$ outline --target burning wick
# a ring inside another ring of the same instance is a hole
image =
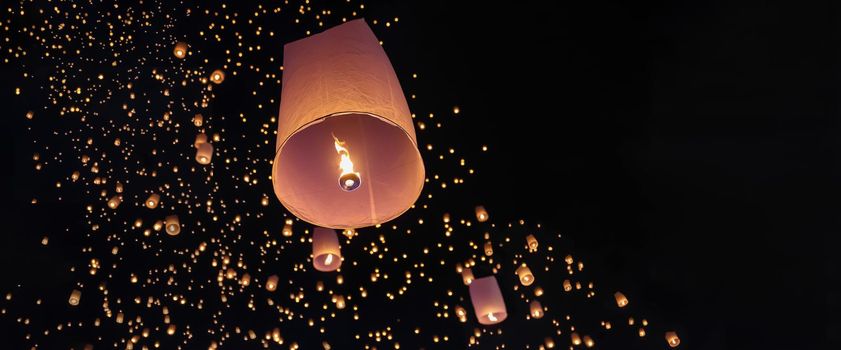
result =
[[[339,185],[342,190],[349,192],[358,188],[361,184],[361,179],[359,173],[354,171],[354,165],[350,158],[348,149],[344,147],[344,142],[341,141],[333,134],[335,148],[341,159],[339,165],[339,167],[342,171],[339,178]]]
[[[333,255],[331,254],[327,254],[327,258],[326,256],[324,263],[326,265],[330,265],[332,263],[333,259]]]
[[[495,322],[499,320],[492,314],[494,313],[488,313],[488,316],[489,320]]]

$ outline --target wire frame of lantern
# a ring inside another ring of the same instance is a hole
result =
[[[516,271],[516,275],[518,276],[520,283],[524,286],[528,286],[533,283],[535,279],[530,269],[523,263]]]
[[[410,208],[419,196],[424,183],[424,167],[417,143],[410,111],[396,75],[378,40],[363,19],[349,21],[324,32],[284,45],[284,66],[277,134],[277,151],[273,162],[272,181],[276,197],[295,216],[316,226],[338,229],[358,228],[376,225],[395,218]]]
[[[672,331],[669,331],[665,333],[665,338],[668,345],[672,348],[676,347],[680,344],[680,340],[676,332]]]
[[[478,222],[485,222],[488,220],[489,216],[488,212],[486,210],[483,206],[477,206],[475,209],[475,214]]]
[[[476,279],[469,285],[469,292],[474,310],[479,323],[485,325],[491,325],[499,323],[503,321],[507,318],[507,312],[503,296],[496,279],[493,275]]]
[[[628,305],[629,301],[626,296],[623,293],[619,292],[614,293],[614,297],[618,307],[622,308]]]
[[[171,236],[177,236],[180,232],[180,223],[179,219],[177,215],[171,215],[166,217],[164,224],[166,233]]]
[[[70,297],[69,295],[68,303],[73,306],[77,306],[80,302],[81,295],[81,291],[77,289],[73,289],[71,292]]]
[[[182,59],[186,56],[188,48],[188,45],[184,42],[177,42],[174,47],[173,50],[173,55],[177,58]]]
[[[212,159],[214,149],[211,143],[202,143],[198,145],[195,158],[197,162],[203,165],[206,165],[210,163]]]
[[[158,206],[160,198],[161,197],[157,194],[152,194],[146,199],[145,203],[146,207],[150,209],[154,209]]]
[[[530,308],[530,316],[535,319],[539,319],[543,317],[544,313],[544,312],[543,308],[541,304],[538,300],[534,300],[530,302],[529,310]]]
[[[332,229],[321,227],[315,227],[312,238],[313,260],[313,264],[316,270],[324,272],[334,271],[341,266],[341,252],[338,237],[336,231]]]
[[[276,275],[272,275],[267,278],[265,285],[266,290],[271,292],[275,291],[278,285],[278,276]]]

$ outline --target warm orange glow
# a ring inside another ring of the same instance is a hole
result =
[[[335,149],[340,156],[339,168],[342,170],[339,179],[339,184],[342,189],[346,191],[352,191],[358,188],[361,183],[361,178],[358,172],[354,172],[354,165],[349,154],[349,150],[345,147],[345,143],[341,141],[334,135],[333,136]]]

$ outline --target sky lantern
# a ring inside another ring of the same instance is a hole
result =
[[[572,290],[572,285],[570,280],[567,279],[563,281],[563,288],[565,292],[568,292]]]
[[[520,281],[523,286],[527,286],[531,285],[534,281],[534,277],[530,269],[524,263],[515,271]]]
[[[112,209],[116,209],[121,203],[123,198],[119,195],[115,195],[109,199],[107,203],[108,207]]]
[[[531,252],[536,252],[539,244],[536,238],[533,234],[529,234],[526,238],[528,249]]]
[[[187,52],[188,46],[185,42],[177,42],[174,47],[173,50],[173,55],[177,58],[182,59],[186,56]]]
[[[194,147],[198,148],[201,144],[206,143],[208,139],[206,134],[204,133],[200,133],[198,134],[197,134],[195,139],[194,142]]]
[[[79,305],[80,300],[81,296],[81,291],[77,289],[73,289],[69,297],[68,302],[70,305],[75,306]]]
[[[492,242],[488,241],[484,243],[484,252],[486,256],[492,256],[493,254],[493,246]]]
[[[543,308],[541,304],[538,300],[534,300],[530,302],[530,314],[532,318],[539,319],[543,317],[544,313],[544,312]]]
[[[203,124],[203,115],[199,113],[194,115],[193,122],[196,127],[201,127]]]
[[[622,308],[628,305],[629,301],[628,300],[624,294],[620,292],[616,292],[614,295],[618,307]]]
[[[341,254],[339,241],[335,230],[321,227],[315,227],[312,238],[313,258],[313,264],[316,270],[324,272],[334,271],[341,266]]]
[[[476,279],[469,285],[469,292],[476,316],[480,324],[487,325],[492,325],[502,322],[507,316],[507,312],[502,294],[496,279],[493,275]]]
[[[576,346],[580,345],[582,341],[580,335],[576,332],[572,332],[570,336],[571,340],[571,343]]]
[[[167,235],[175,236],[180,233],[180,223],[179,219],[177,215],[171,215],[166,217],[165,222],[165,227]]]
[[[318,34],[287,44],[284,48],[284,65],[277,135],[277,151],[273,162],[272,179],[275,193],[282,204],[296,216],[317,226],[339,229],[373,226],[396,218],[411,207],[420,194],[424,180],[424,166],[418,148],[410,111],[396,75],[381,45],[363,19],[348,22]]]
[[[145,202],[146,207],[150,209],[154,209],[158,206],[160,198],[160,195],[154,193],[149,196]]]
[[[474,276],[472,272],[471,268],[464,268],[461,273],[463,281],[464,284],[469,286],[474,280]]]
[[[212,158],[213,154],[213,148],[212,144],[208,143],[202,143],[198,145],[195,158],[197,162],[203,165],[209,164]]]
[[[476,217],[478,222],[485,222],[487,221],[489,217],[488,213],[484,207],[482,206],[476,206],[475,211]]]
[[[269,276],[265,284],[265,289],[268,291],[272,292],[276,290],[278,283],[278,276],[276,275],[271,275],[273,276]]]
[[[676,347],[680,344],[680,340],[675,331],[669,331],[665,333],[665,338],[669,346],[673,348]]]
[[[212,72],[210,76],[210,81],[216,84],[221,84],[224,80],[225,76],[224,71],[217,69]]]

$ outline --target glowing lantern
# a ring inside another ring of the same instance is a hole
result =
[[[240,284],[243,286],[249,286],[250,284],[251,278],[250,274],[246,273],[244,274],[243,274],[240,280]]]
[[[529,234],[526,238],[528,248],[530,252],[536,252],[539,244],[536,238],[533,234]]]
[[[69,297],[68,302],[69,304],[73,306],[77,306],[79,304],[81,296],[81,291],[77,290],[78,289],[73,289]]]
[[[483,206],[476,206],[475,211],[476,217],[478,222],[485,222],[487,221],[489,217],[487,212]]]
[[[578,334],[577,332],[572,332],[571,335],[571,340],[572,344],[576,346],[581,344],[581,338]]]
[[[173,215],[166,217],[164,224],[165,224],[165,229],[167,234],[173,236],[177,236],[180,232],[180,223],[179,219],[177,215]]]
[[[588,348],[592,348],[595,344],[593,340],[589,335],[585,335],[583,338],[583,341],[586,347]]]
[[[269,276],[266,282],[265,287],[268,291],[272,292],[276,290],[278,282],[278,276],[276,275],[271,275],[273,276]]]
[[[340,246],[336,232],[332,229],[320,227],[315,227],[312,238],[313,256],[313,263],[316,270],[324,272],[334,271],[341,266],[341,255]]]
[[[198,145],[196,154],[195,158],[197,162],[204,165],[209,164],[212,158],[213,152],[213,146],[209,143],[202,143]]]
[[[366,227],[389,221],[409,209],[420,194],[424,181],[424,167],[417,145],[410,113],[400,85],[388,59],[374,34],[363,20],[353,20],[323,32],[286,45],[284,49],[284,66],[277,136],[277,152],[273,162],[272,179],[275,193],[282,204],[296,216],[317,226],[338,229]]]
[[[186,43],[182,42],[177,42],[173,50],[173,53],[176,58],[182,59],[186,56],[188,47]]]
[[[486,256],[492,256],[493,254],[493,246],[491,242],[490,241],[486,241],[484,245],[484,252]]]
[[[670,331],[665,333],[665,338],[669,346],[673,348],[678,346],[680,344],[680,340],[677,335],[675,331]]]
[[[537,300],[533,300],[530,304],[530,313],[532,318],[539,319],[543,317],[544,313],[543,308],[539,301]]]
[[[204,133],[199,133],[198,135],[197,133],[194,143],[194,147],[198,148],[201,144],[206,143],[207,143],[207,135]]]
[[[462,274],[463,282],[464,284],[469,286],[474,280],[474,275],[472,274],[472,270],[469,268],[464,268],[461,273]]]
[[[480,324],[487,325],[492,325],[502,322],[507,316],[507,312],[500,288],[494,276],[489,276],[476,279],[469,285],[469,292],[476,316]]]
[[[528,267],[524,263],[515,271],[520,281],[523,286],[527,286],[531,285],[534,281],[534,277],[532,273]]]
[[[197,127],[201,127],[203,124],[203,115],[201,114],[195,114],[193,120],[194,125]]]
[[[546,337],[544,340],[545,347],[551,349],[555,347],[555,344],[554,339],[553,339],[550,337]]]
[[[563,288],[565,292],[568,292],[572,290],[572,285],[569,279],[563,281]]]
[[[111,200],[110,198],[107,204],[109,208],[114,209],[115,209],[121,204],[122,198],[122,197],[118,195],[116,195],[111,198]]]
[[[148,209],[155,209],[158,205],[159,204],[160,196],[157,194],[151,194],[147,199],[145,203]]]
[[[614,295],[617,305],[621,308],[627,306],[629,301],[628,300],[624,294],[620,292],[616,292]]]
[[[291,237],[293,233],[292,226],[291,224],[285,224],[282,230],[282,236],[287,237]]]
[[[220,84],[224,81],[225,75],[223,71],[219,69],[215,70],[211,73],[210,78],[211,82],[212,82],[216,84]]]
[[[336,295],[335,300],[336,305],[337,309],[344,309],[346,305],[345,298],[341,295]]]

